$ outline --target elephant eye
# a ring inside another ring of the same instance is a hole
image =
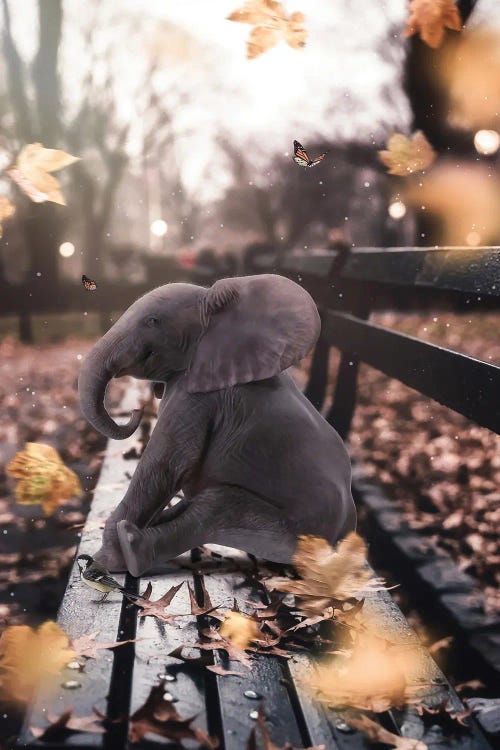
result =
[[[154,327],[158,326],[160,321],[159,320],[157,317],[151,316],[153,317],[148,318],[147,323],[148,326],[150,327]]]

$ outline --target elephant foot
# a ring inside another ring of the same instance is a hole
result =
[[[117,525],[117,530],[120,544],[126,566],[131,575],[138,577],[151,568],[153,564],[154,556],[151,541],[145,532],[140,530],[136,525],[131,522],[126,520],[121,520]]]
[[[106,568],[109,572],[116,573],[127,572],[127,567],[126,562],[118,543],[105,542],[94,556],[94,559]]]

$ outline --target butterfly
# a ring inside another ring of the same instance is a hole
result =
[[[294,147],[294,153],[293,160],[300,166],[309,168],[318,165],[324,158],[328,152],[324,152],[318,156],[314,159],[310,159],[306,151],[300,143],[295,139],[293,143]]]
[[[91,279],[84,274],[83,276],[82,274],[82,283],[85,289],[89,291],[93,291],[97,289],[97,285],[95,281]]]

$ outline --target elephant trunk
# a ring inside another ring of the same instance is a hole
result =
[[[143,410],[139,409],[133,410],[130,420],[127,424],[119,425],[112,419],[105,408],[104,400],[108,382],[119,370],[115,336],[110,336],[111,330],[93,347],[83,362],[78,381],[78,386],[81,409],[84,416],[99,432],[109,438],[117,440],[126,439],[134,433],[141,421]]]

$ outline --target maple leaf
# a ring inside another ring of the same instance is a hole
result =
[[[0,240],[3,234],[2,222],[7,219],[11,218],[15,212],[15,207],[13,203],[4,195],[0,195]]]
[[[104,649],[113,649],[126,644],[135,642],[139,639],[130,639],[118,642],[98,642],[95,640],[99,631],[98,631],[81,636],[71,641],[71,646],[74,650],[76,657],[97,658],[98,651]]]
[[[7,169],[7,173],[11,178],[32,201],[38,203],[49,201],[65,206],[65,200],[62,194],[59,181],[49,173],[57,171],[79,160],[80,159],[61,150],[44,148],[39,142],[25,145],[17,157],[17,163]]]
[[[254,59],[273,47],[282,39],[293,49],[301,49],[305,44],[307,33],[304,27],[305,17],[301,12],[294,12],[288,17],[280,3],[275,0],[249,0],[241,8],[231,13],[226,19],[231,21],[249,24],[254,26],[247,41],[247,59]]]
[[[71,646],[67,634],[54,622],[48,621],[40,625],[36,631],[27,625],[11,626],[5,629],[0,638],[0,694],[6,699],[25,703],[30,700],[37,685],[50,682],[59,675],[66,664],[75,658],[75,652]]]
[[[435,159],[435,153],[425,136],[421,131],[417,131],[409,138],[399,133],[394,133],[389,139],[387,143],[387,150],[382,150],[378,152],[380,160],[388,169],[389,174],[400,176],[408,176],[416,172],[422,171],[431,166]]]
[[[354,714],[350,712],[345,714],[345,718],[348,724],[361,731],[374,743],[382,743],[390,745],[394,747],[398,750],[427,750],[428,746],[423,741],[397,735],[392,733],[363,714]]]
[[[19,480],[16,486],[16,499],[18,503],[27,505],[41,504],[45,515],[50,515],[61,505],[73,496],[78,496],[82,494],[82,490],[78,477],[72,470],[65,466],[57,451],[51,446],[41,443],[35,443],[27,442],[24,451],[18,451],[6,468],[6,473],[10,476]]]
[[[293,564],[301,578],[297,580],[276,577],[269,579],[265,582],[268,587],[293,594],[300,599],[300,608],[308,615],[322,615],[327,608],[332,606],[341,607],[340,602],[362,592],[384,588],[381,580],[373,577],[366,563],[366,545],[359,535],[353,532],[339,542],[334,550],[325,539],[309,536],[299,536],[298,545],[293,557]]]
[[[453,0],[410,0],[409,7],[409,15],[404,35],[406,37],[419,33],[422,40],[429,46],[435,49],[441,45],[446,28],[458,31],[462,30],[462,23],[458,8]]]
[[[220,745],[218,739],[210,737],[204,730],[191,727],[195,717],[187,718],[181,716],[172,702],[164,698],[166,688],[163,682],[156,686],[153,686],[145,703],[130,717],[129,732],[129,738],[132,743],[139,742],[147,733],[152,733],[168,739],[179,741],[186,739],[195,740],[204,747],[214,750]]]
[[[137,616],[142,617],[153,616],[167,623],[172,622],[175,618],[181,616],[178,614],[172,614],[165,611],[172,601],[177,593],[184,583],[184,581],[179,584],[170,588],[162,597],[155,601],[150,600],[152,592],[152,584],[149,582],[143,594],[136,598],[129,597],[130,601],[141,609]]]
[[[258,707],[257,728],[253,728],[249,736],[246,750],[256,750],[257,746],[257,734],[259,729],[263,745],[263,750],[299,750],[287,742],[280,749],[272,740],[266,723],[262,705]],[[326,745],[319,745],[305,749],[307,750],[326,750]]]
[[[221,625],[219,632],[222,637],[230,641],[236,649],[245,650],[250,643],[259,637],[259,629],[255,621],[249,617],[239,612],[232,611],[227,613],[225,618]]]
[[[99,723],[101,720],[98,716],[74,717],[71,709],[62,714],[58,717],[48,715],[49,726],[44,729],[40,729],[35,727],[30,727],[30,731],[36,739],[46,742],[64,740],[67,734],[73,732],[81,733],[79,732],[103,733],[105,728]]]

